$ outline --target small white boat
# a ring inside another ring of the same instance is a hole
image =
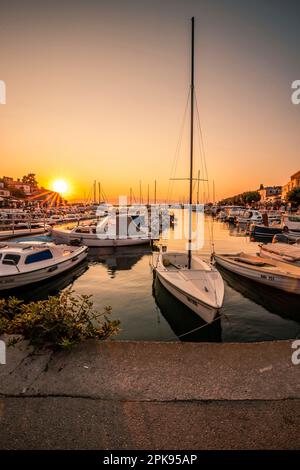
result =
[[[142,244],[150,244],[150,237],[146,227],[140,226],[137,220],[122,214],[123,215],[111,216],[107,216],[97,224],[93,223],[88,225],[79,225],[71,229],[57,228],[52,229],[52,235],[55,241],[66,243],[74,243],[83,244],[90,247],[109,247],[141,245]],[[124,224],[125,233],[121,235],[120,230],[123,222]]]
[[[65,221],[64,217],[61,215],[52,215],[51,217],[47,219],[47,223],[50,225],[54,225],[62,223]]]
[[[300,245],[291,245],[284,243],[271,243],[263,244],[259,245],[260,249],[259,256],[266,258],[269,258],[285,262],[292,263],[296,265],[300,266]]]
[[[225,210],[221,210],[216,216],[216,220],[218,220],[222,222],[226,221],[227,215]]]
[[[192,238],[192,224],[193,192],[193,148],[194,144],[193,135],[193,128],[194,116],[193,111],[194,99],[194,19],[192,17],[192,45],[191,49],[192,53],[191,70],[191,120],[190,147],[189,204],[190,208],[189,213],[189,240],[187,253],[177,252],[160,252],[153,266],[155,272],[162,285],[175,297],[208,323],[212,323],[218,314],[223,304],[224,294],[224,284],[221,275],[213,265],[201,259],[198,255],[192,254],[191,244]]]
[[[52,243],[32,242],[28,243],[16,243],[0,244],[0,291],[18,288],[27,285],[43,281],[58,275],[72,268],[81,262],[87,255],[88,247],[75,247],[63,245],[56,245]]]
[[[212,322],[219,312],[223,304],[224,294],[224,285],[222,277],[215,267],[209,263],[203,260],[198,255],[193,255],[191,259],[191,268],[188,267],[188,254],[180,252],[168,252],[164,253],[160,253],[156,262],[155,269],[157,275],[162,285],[179,300],[208,323]]]
[[[242,206],[227,206],[229,207],[225,207],[226,217],[226,221],[230,223],[234,223],[236,219],[236,217],[240,216],[245,210]]]
[[[282,225],[284,233],[290,233],[288,234],[295,237],[295,239],[296,239],[300,237],[300,215],[295,214],[295,215],[288,214],[284,214],[282,220]]]
[[[214,255],[217,264],[230,271],[237,274],[257,282],[294,294],[300,295],[300,267],[296,265],[290,264],[279,260],[252,255],[241,252],[237,254]]]
[[[51,226],[40,223],[34,223],[30,224],[26,223],[19,223],[4,230],[0,230],[0,239],[3,240],[20,237],[33,235],[42,234],[50,231]]]
[[[263,221],[263,219],[262,215],[259,211],[255,210],[246,210],[241,214],[236,217],[236,222],[239,224],[257,223],[259,223]]]

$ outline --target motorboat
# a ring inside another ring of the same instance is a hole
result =
[[[88,248],[84,246],[79,247],[63,245],[55,245],[54,243],[32,242],[28,243],[24,242],[16,243],[0,243],[0,291],[4,291],[19,288],[26,285],[36,283],[47,280],[71,269],[85,259],[87,255]]]
[[[252,255],[243,252],[235,254],[215,255],[214,256],[216,263],[227,270],[244,277],[257,282],[263,284],[288,292],[295,294],[300,295],[300,267],[296,265],[286,263],[286,262],[265,257]]]
[[[260,223],[253,223],[250,227],[250,239],[254,241],[272,241],[275,236],[279,236],[279,240],[282,239],[283,241],[283,236],[287,238],[287,243],[295,243],[300,237],[300,215],[283,214],[281,222],[272,219],[272,215],[268,216],[268,221],[267,225]]]
[[[105,217],[97,223],[81,224],[72,228],[53,228],[51,232],[54,240],[60,243],[77,244],[82,244],[91,247],[130,246],[150,243],[150,235],[147,227],[142,224],[137,217],[128,216],[127,214],[110,215]]]
[[[225,210],[221,210],[217,213],[216,218],[216,220],[223,222],[225,222],[227,217],[226,211]]]
[[[263,220],[262,213],[261,215],[260,211],[254,210],[245,210],[245,211],[240,214],[241,215],[236,216],[235,222],[239,224],[259,223],[261,223]]]

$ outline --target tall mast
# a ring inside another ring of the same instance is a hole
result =
[[[142,203],[142,188],[141,179],[139,182],[139,202],[141,206]]]
[[[156,206],[156,201],[157,197],[156,199],[157,189],[157,183],[155,179],[154,184],[154,203]]]
[[[98,182],[98,202],[100,206],[101,200],[101,184],[102,183]]]
[[[188,245],[189,243],[188,250],[188,269],[192,268],[191,267],[191,253],[192,231],[192,214],[193,192],[193,158],[194,136],[194,17],[191,18],[191,79],[191,93],[190,91],[191,99],[191,106],[190,129],[190,175],[189,198],[189,238]]]
[[[199,205],[199,192],[200,176],[200,170],[198,170],[197,186],[197,205]]]
[[[95,205],[97,203],[96,196],[96,179],[94,182],[94,189],[93,187],[94,191],[94,201],[93,201]]]

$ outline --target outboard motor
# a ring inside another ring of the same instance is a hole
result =
[[[285,243],[289,244],[290,242],[288,235],[282,233],[280,234],[275,234],[272,240],[272,243]]]

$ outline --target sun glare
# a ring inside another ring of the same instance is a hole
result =
[[[65,194],[68,190],[69,187],[67,182],[64,180],[60,180],[62,179],[54,181],[52,186],[53,190],[54,191],[60,194]]]

